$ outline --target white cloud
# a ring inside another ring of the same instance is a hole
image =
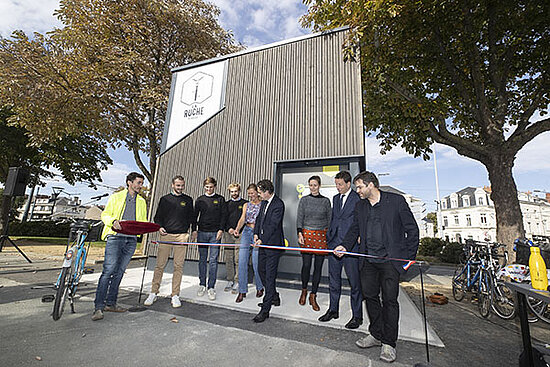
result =
[[[233,31],[237,39],[247,46],[252,47],[263,45],[295,37],[309,33],[308,30],[302,29],[299,23],[299,18],[308,10],[300,1],[294,0],[283,0],[279,1],[265,0],[253,0],[233,2],[226,0],[213,0],[212,2],[221,9],[220,20],[222,26]]]
[[[514,173],[543,172],[550,172],[550,132],[546,132],[538,136],[527,144],[518,152],[514,167]]]
[[[3,37],[9,37],[14,30],[22,30],[29,34],[36,32],[44,33],[62,25],[58,19],[53,16],[54,10],[59,7],[59,0],[43,0],[39,1],[33,0],[2,0],[0,3],[0,14],[3,14],[0,18],[0,35]]]

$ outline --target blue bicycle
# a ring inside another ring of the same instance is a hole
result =
[[[91,241],[86,242],[91,225],[89,221],[83,220],[78,220],[70,225],[71,230],[66,250],[62,269],[55,284],[56,293],[54,303],[52,316],[54,320],[59,320],[63,314],[65,303],[69,299],[72,313],[75,313],[74,306],[74,302],[79,282],[84,272],[87,256]]]
[[[482,317],[486,318],[490,314],[492,293],[491,286],[492,278],[486,252],[491,250],[488,246],[473,242],[466,245],[464,251],[466,256],[465,264],[458,267],[455,271],[452,282],[452,289],[454,300],[461,301],[465,296],[466,292],[472,292],[477,294],[479,312]]]

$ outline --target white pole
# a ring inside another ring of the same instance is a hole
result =
[[[369,170],[368,151],[368,139],[366,131],[364,134],[364,146],[365,164],[365,168],[368,172]]]
[[[435,144],[434,142],[433,147],[434,170],[435,178],[436,193],[437,199],[437,220],[438,234],[439,238],[443,239],[444,237],[443,233],[441,206],[441,202],[438,177],[437,162]]]

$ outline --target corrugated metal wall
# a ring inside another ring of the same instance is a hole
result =
[[[274,161],[357,155],[364,155],[362,120],[360,66],[356,63],[344,62],[342,53],[345,31],[338,31],[229,58],[225,109],[162,155],[159,162],[153,193],[152,214],[156,209],[158,198],[170,191],[171,178],[178,173],[186,178],[186,193],[195,198],[203,193],[202,182],[206,176],[214,176],[218,181],[218,193],[228,197],[227,185],[235,181],[241,183],[244,190],[249,183],[265,178],[272,179]],[[188,259],[198,259],[198,251],[189,248]]]

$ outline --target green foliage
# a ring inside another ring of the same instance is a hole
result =
[[[429,214],[428,212],[426,216],[428,220],[430,220],[433,224],[434,234],[437,234],[438,232],[438,228],[437,213],[435,212],[430,212]]]
[[[440,253],[445,243],[442,239],[436,238],[425,237],[420,240],[420,246],[419,244],[418,254],[422,256],[439,256]]]
[[[460,257],[463,252],[463,245],[457,242],[447,242],[443,247],[438,257],[442,262],[456,264],[460,262]]]
[[[63,223],[48,221],[34,221],[32,222],[26,222],[22,223],[18,222],[10,222],[8,230],[10,236],[30,236],[53,237],[62,237],[67,238],[70,230],[70,223]]]
[[[14,106],[17,124],[26,128],[32,144],[48,142],[55,145],[67,138],[64,147],[70,147],[70,143],[76,139],[86,148],[124,145],[133,153],[137,164],[152,185],[160,146],[171,81],[171,68],[237,51],[242,48],[234,43],[233,36],[218,24],[219,9],[212,4],[199,0],[62,0],[56,14],[64,26],[45,35],[35,34],[32,39],[20,31],[13,33],[11,39],[0,39],[0,97]],[[141,155],[149,156],[149,168],[144,164]],[[80,167],[66,167],[77,172]]]
[[[373,131],[382,142],[382,154],[399,145],[412,155],[428,159],[433,142],[452,146],[460,154],[480,162],[487,168],[497,217],[497,237],[500,242],[511,244],[515,238],[523,236],[524,229],[512,169],[517,152],[526,144],[540,134],[550,130],[550,118],[546,117],[550,103],[550,28],[548,24],[550,2],[537,0],[507,1],[388,0],[384,1],[356,0],[303,0],[309,8],[301,23],[319,31],[345,26],[351,27],[343,51],[346,59],[360,61],[362,73],[364,118],[365,131]]]

